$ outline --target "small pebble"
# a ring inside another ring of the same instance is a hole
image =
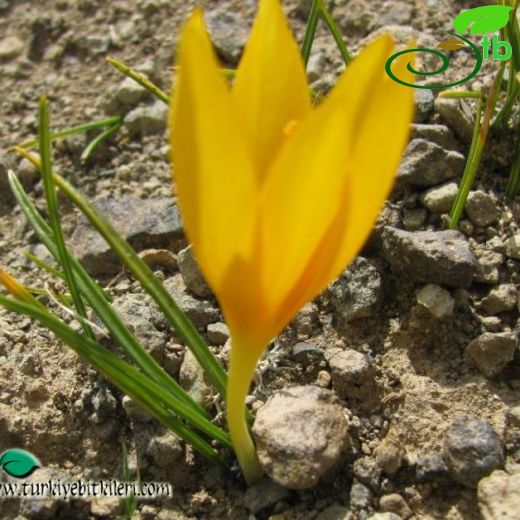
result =
[[[447,429],[444,436],[444,457],[451,476],[457,482],[471,488],[476,488],[479,481],[496,469],[501,469],[504,464],[504,458],[503,447],[499,437],[488,422],[468,415],[458,415]]]

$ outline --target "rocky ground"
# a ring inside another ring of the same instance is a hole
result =
[[[121,443],[128,443],[130,468],[145,481],[171,481],[176,494],[170,499],[139,503],[133,519],[185,520],[189,518],[299,520],[386,519],[520,519],[520,359],[518,344],[520,261],[520,201],[505,201],[503,194],[515,138],[512,129],[493,136],[458,231],[446,231],[446,217],[457,190],[471,134],[474,105],[441,99],[429,90],[418,92],[416,118],[394,192],[381,214],[375,232],[354,264],[314,302],[304,308],[261,363],[249,403],[257,416],[254,430],[261,458],[273,478],[247,490],[239,479],[207,464],[82,363],[46,331],[0,308],[0,450],[19,446],[34,452],[45,466],[33,478],[119,479],[122,471]],[[4,1],[0,2],[0,150],[35,136],[37,97],[44,92],[50,97],[52,125],[57,129],[115,114],[126,114],[123,129],[85,164],[78,159],[86,142],[85,136],[63,139],[55,145],[56,167],[102,209],[131,243],[147,259],[223,361],[227,362],[228,332],[217,305],[194,264],[171,193],[165,107],[106,64],[105,55],[112,54],[145,73],[166,90],[170,89],[172,57],[178,29],[195,2],[151,0],[101,2],[96,0]],[[115,306],[155,358],[206,406],[213,407],[212,394],[193,359],[135,281],[125,273],[105,245],[63,200],[64,227],[70,244],[89,271],[111,288]],[[389,31],[402,43],[413,37],[431,47],[461,9],[475,6],[472,2],[337,0],[331,3],[333,14],[353,50],[381,31]],[[29,164],[3,152],[0,156],[0,263],[29,285],[52,287],[57,283],[23,257],[26,250],[48,258],[11,198],[4,175],[12,167],[40,206],[43,186]],[[252,0],[205,1],[207,18],[223,62],[236,66],[256,7]],[[89,501],[3,501],[0,510],[1,519],[114,518],[122,511],[117,499]],[[327,91],[343,67],[330,35],[321,27],[308,68],[314,90]],[[303,35],[307,0],[283,2],[298,38]],[[489,88],[497,64],[488,63],[468,87]],[[457,53],[451,75],[462,74],[468,66],[465,53]]]

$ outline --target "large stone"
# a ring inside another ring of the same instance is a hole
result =
[[[277,392],[258,410],[253,428],[253,432],[256,442],[259,460],[264,470],[275,482],[290,489],[304,489],[314,486],[339,460],[343,452],[350,442],[347,430],[347,425],[343,410],[333,392],[313,386],[298,386]]]
[[[185,240],[181,220],[178,212],[170,197],[151,199],[141,199],[129,196],[116,197],[104,196],[97,199],[94,205],[124,238],[138,251],[151,248],[167,249],[177,251],[185,244]],[[77,225],[72,237],[71,241],[74,252],[81,262],[90,273],[96,275],[109,275],[117,273],[122,267],[118,259],[104,239],[82,218]]]
[[[513,360],[514,355],[518,347],[518,341],[515,334],[509,333],[491,333],[487,332],[482,334],[470,342],[466,349],[465,353],[473,362],[482,373],[488,377],[493,377],[499,374],[508,363]]]
[[[382,285],[381,276],[376,268],[369,261],[362,257],[358,257],[330,287],[331,299],[337,314],[342,320],[349,321],[372,316],[380,306],[382,297]]]
[[[407,232],[396,228],[386,227],[383,236],[383,249],[386,257],[396,272],[422,282],[433,283],[455,287],[467,287],[471,284],[477,268],[476,258],[468,242],[460,232],[451,230],[438,232],[428,231]]]
[[[444,455],[451,477],[456,481],[468,487],[476,488],[479,481],[490,474],[495,470],[503,468],[504,460],[503,446],[500,439],[489,423],[468,415],[459,415],[453,421],[446,431],[444,438]]]
[[[464,167],[464,156],[455,151],[447,150],[434,143],[421,139],[415,139],[411,141],[406,149],[398,174],[399,179],[413,185],[427,187],[436,185],[448,180],[461,174]]]
[[[490,475],[479,482],[477,490],[479,510],[483,520],[502,520],[519,518],[520,512],[520,472],[510,475],[503,471],[497,470]]]

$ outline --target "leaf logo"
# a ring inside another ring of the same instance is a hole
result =
[[[452,39],[439,43],[436,47],[436,48],[449,51],[459,50],[465,47],[466,47],[465,43],[460,40],[456,39]]]
[[[502,5],[489,5],[475,8],[462,12],[454,19],[453,26],[457,32],[463,34],[467,32],[470,34],[479,34],[496,31],[502,28],[508,23],[510,13],[513,9],[513,7]]]
[[[0,466],[8,475],[19,478],[24,478],[32,474],[37,468],[41,467],[41,464],[37,458],[29,452],[21,449],[11,449],[2,453],[0,457]]]

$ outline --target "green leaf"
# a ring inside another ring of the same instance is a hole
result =
[[[74,306],[81,321],[81,325],[86,335],[93,338],[94,334],[87,322],[86,310],[78,287],[73,272],[68,251],[67,250],[62,230],[58,208],[58,201],[53,179],[52,168],[52,161],[51,142],[49,124],[48,102],[46,96],[41,96],[39,106],[39,150],[41,158],[41,171],[50,223],[54,239],[58,252],[58,260],[65,276],[65,282],[68,287],[74,303]]]
[[[510,11],[514,8],[509,6],[501,5],[489,5],[475,8],[461,12],[454,20],[453,25],[456,31],[463,34],[469,31],[469,34],[479,34],[496,31],[508,24]]]
[[[32,474],[37,468],[41,467],[41,464],[37,458],[29,452],[21,449],[11,449],[4,452],[0,457],[0,466],[8,475],[19,478],[24,478]]]

